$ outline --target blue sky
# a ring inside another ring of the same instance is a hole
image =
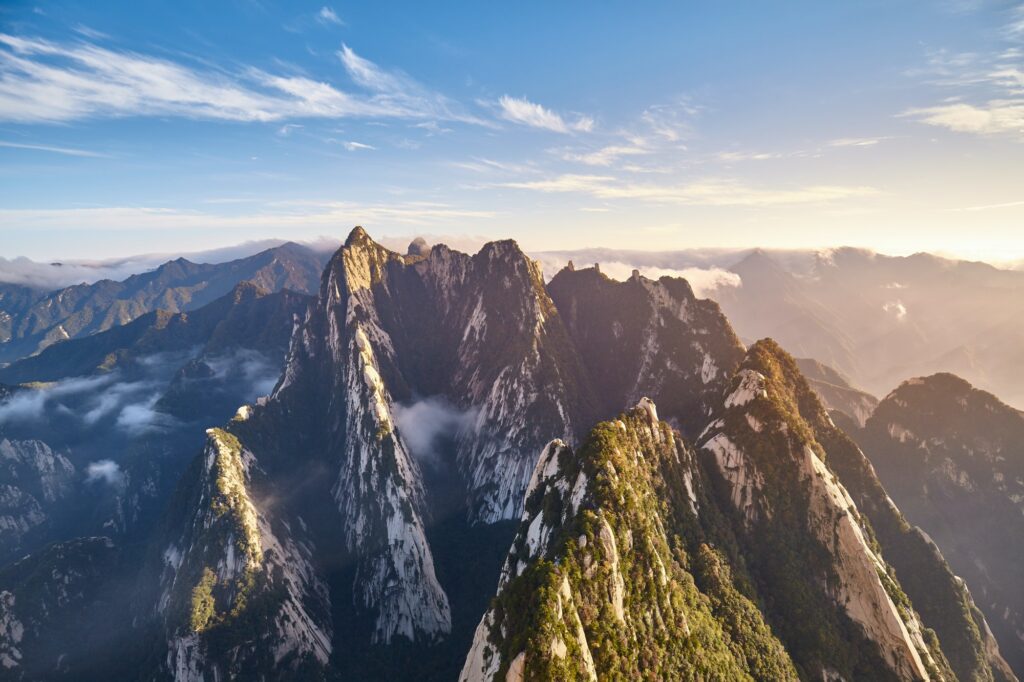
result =
[[[992,260],[1024,259],[1024,4],[973,0],[919,2],[401,3],[139,2],[35,3],[13,1],[0,6],[0,256],[44,259],[105,257],[157,251],[191,251],[264,238],[342,238],[353,224],[363,224],[373,234],[514,237],[530,250],[598,246],[657,249],[716,246],[819,247],[853,244],[895,254],[926,250]]]

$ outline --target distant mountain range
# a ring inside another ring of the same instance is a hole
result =
[[[861,249],[845,248],[822,251],[700,250],[655,253],[596,249],[538,254],[551,275],[566,262],[616,264],[620,270],[632,268],[705,280],[704,294],[718,302],[741,338],[748,342],[769,335],[798,357],[814,358],[840,371],[871,393],[881,395],[907,378],[950,371],[1024,409],[1024,271],[999,269],[984,263],[952,260],[922,253],[906,257],[891,257]]]
[[[938,374],[905,382],[881,401],[862,431],[851,431],[867,451],[873,453],[873,462],[894,499],[912,522],[923,527],[943,550],[958,575],[964,576],[1000,641],[1024,643],[1024,566],[1020,560],[1024,553],[1024,414],[951,374]],[[1017,670],[1024,668],[1024,652],[1019,645],[1003,649]]]
[[[512,241],[491,242],[474,255],[415,242],[405,254],[386,249],[358,227],[310,282],[315,257],[293,247],[210,275],[223,291],[184,274],[117,291],[143,291],[137,313],[55,343],[26,334],[14,342],[31,349],[0,372],[0,530],[13,538],[0,563],[0,679],[294,679],[525,680],[529,679],[858,680],[1016,680],[1023,659],[1014,540],[1024,454],[1015,446],[1021,413],[945,374],[905,384],[881,401],[861,389],[872,345],[862,340],[894,333],[888,323],[857,331],[884,292],[852,293],[848,288],[883,280],[941,291],[947,276],[931,260],[911,279],[904,263],[877,262],[881,275],[845,252],[807,267],[748,253],[709,301],[684,279],[633,272],[614,280],[601,268],[567,266],[549,276]],[[731,306],[750,324],[772,324],[801,343],[765,339],[745,346],[727,314]],[[989,277],[990,301],[1017,285],[1003,275],[960,265],[965,289]],[[53,315],[51,330],[112,308],[89,294],[81,317]],[[924,292],[899,304],[939,317]],[[827,349],[846,333],[849,367]],[[976,524],[998,517],[1001,526],[978,534]],[[190,290],[189,301],[159,291]]]
[[[4,383],[17,384],[0,405],[0,505],[0,532],[5,538],[0,557],[16,556],[65,532],[116,526],[125,532],[149,533],[153,515],[160,513],[179,476],[202,441],[202,430],[230,418],[238,404],[269,391],[279,375],[294,324],[302,317],[311,297],[285,290],[273,294],[250,282],[242,282],[222,297],[190,313],[175,313],[159,310],[145,314],[124,325],[47,347],[44,351],[0,369]]]
[[[217,264],[194,263],[181,258],[167,262],[152,271],[132,276],[123,281],[102,280],[51,291],[33,289],[23,285],[0,283],[0,363],[9,362],[37,353],[56,342],[82,337],[125,324],[144,314],[157,310],[172,312],[195,310],[225,295],[240,282],[247,281],[270,291],[288,289],[301,293],[315,292],[325,258],[322,254],[300,245],[288,243],[245,258]]]

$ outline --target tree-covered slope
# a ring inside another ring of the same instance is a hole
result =
[[[653,403],[646,401],[617,420],[597,425],[576,451],[556,440],[543,451],[532,478],[520,529],[506,560],[496,598],[481,622],[461,675],[462,680],[584,679],[690,679],[694,680],[797,679],[792,661],[753,603],[737,589],[723,556],[706,543],[700,515],[710,512],[694,454],[668,425],[658,421]]]

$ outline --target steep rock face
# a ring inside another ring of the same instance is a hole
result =
[[[888,498],[860,450],[831,421],[792,358],[769,340],[753,345],[724,401],[725,409],[702,438],[703,447],[713,458],[734,504],[738,506],[753,547],[751,565],[764,594],[775,593],[784,640],[798,641],[809,634],[788,610],[819,601],[823,593],[840,617],[826,616],[815,627],[824,632],[822,639],[838,636],[844,643],[832,651],[799,645],[797,657],[821,658],[812,665],[859,677],[878,665],[841,651],[854,638],[849,623],[876,648],[885,669],[902,679],[952,679],[953,674],[965,679],[1005,678],[1005,665],[998,657],[985,654],[991,647],[968,608],[969,594],[952,576],[939,553],[910,528]],[[805,563],[814,577],[808,585],[794,585],[781,568],[789,561]],[[742,496],[735,492],[742,482],[746,486]]]
[[[959,575],[963,576],[991,625],[1003,653],[1019,676],[1024,670],[1024,598],[1019,587],[1024,581],[1020,557],[1024,555],[1024,415],[952,374],[939,374],[905,382],[882,400],[859,437],[892,497],[913,523],[920,525],[939,546]]]
[[[171,538],[164,551],[158,611],[163,620],[167,639],[163,670],[179,681],[269,675],[302,679],[304,674],[326,665],[331,654],[331,633],[327,589],[311,564],[312,547],[302,539],[304,526],[300,518],[283,518],[258,497],[259,480],[263,476],[254,457],[230,431],[210,429],[204,455],[194,463],[179,493],[179,518],[169,527],[180,529],[180,534]]]
[[[325,402],[313,405],[311,418],[319,435],[317,445],[334,471],[331,492],[341,517],[340,531],[347,551],[359,563],[353,587],[355,602],[374,613],[372,641],[386,643],[399,634],[411,640],[435,638],[451,629],[449,602],[435,575],[433,559],[424,532],[425,501],[422,475],[394,423],[393,398],[386,378],[399,376],[394,342],[384,327],[376,295],[390,299],[388,269],[405,265],[403,258],[373,243],[361,230],[354,232],[326,269],[319,299],[293,337],[288,364],[267,410],[300,411],[314,395]]]
[[[858,426],[863,427],[878,403],[878,399],[871,395],[852,386],[849,379],[829,366],[812,359],[801,358],[796,360],[797,366],[819,398],[826,409],[830,411],[839,411],[851,418]]]
[[[75,468],[62,453],[54,451],[40,440],[10,440],[4,437],[0,442],[0,544],[3,548],[0,555],[5,556],[17,551],[22,540],[25,536],[46,522],[50,511],[56,503],[68,496],[71,491]]]
[[[748,534],[756,542],[776,535],[775,554],[785,562],[807,563],[809,587],[784,586],[795,594],[778,593],[777,598],[790,597],[782,608],[799,603],[796,598],[823,606],[822,593],[838,613],[826,621],[834,636],[847,646],[859,628],[868,642],[865,658],[878,657],[885,665],[875,673],[892,675],[905,680],[931,679],[936,666],[913,613],[900,613],[889,591],[895,582],[888,568],[867,539],[867,532],[847,492],[823,462],[826,455],[793,411],[786,411],[777,377],[764,375],[770,368],[761,355],[771,356],[776,349],[755,344],[724,400],[724,410],[702,437],[703,448],[711,454]],[[838,652],[823,650],[798,652],[799,663],[836,671],[844,677],[860,675],[879,661],[856,661],[854,668],[843,670],[835,659]],[[792,576],[784,576],[768,557],[754,555],[755,573],[763,567],[762,590],[771,593]],[[802,626],[791,622],[785,632]],[[794,614],[786,613],[782,618],[790,620]]]
[[[743,355],[743,347],[715,302],[696,298],[689,284],[683,279],[666,277],[653,281],[635,273],[628,281],[619,282],[604,276],[597,267],[577,270],[567,266],[549,282],[549,291],[585,364],[604,413],[610,415],[648,395],[659,405],[663,415],[678,423],[683,432],[693,438],[700,431]]]
[[[372,242],[358,227],[326,271],[319,307],[301,329],[280,390],[283,394],[300,373],[313,371],[318,379],[323,369],[307,370],[353,342],[357,325],[372,348],[381,382],[390,401],[407,401],[419,396],[441,395],[476,418],[457,435],[457,464],[467,483],[472,518],[483,523],[516,518],[522,511],[522,494],[532,470],[534,454],[552,437],[571,438],[584,427],[592,410],[583,369],[543,285],[540,270],[513,242],[491,242],[473,257],[436,245],[427,256],[400,256]],[[342,322],[332,327],[323,319],[334,307],[344,312]],[[344,354],[334,366],[344,369]]]
[[[416,265],[428,280],[428,289],[440,293],[462,274],[462,302],[441,303],[453,321],[445,324],[461,332],[456,344],[452,395],[458,404],[472,406],[476,411],[475,423],[459,435],[458,461],[470,485],[471,502],[476,518],[484,522],[517,518],[522,512],[523,495],[539,449],[554,436],[572,441],[586,428],[594,413],[590,382],[558,312],[544,288],[539,265],[525,257],[513,241],[489,243],[475,256],[456,265],[454,253],[436,247],[427,261]]]
[[[667,424],[658,421],[653,403],[647,400],[618,420],[597,425],[576,452],[558,440],[546,446],[533,473],[520,529],[507,558],[493,606],[482,619],[460,677],[461,681],[544,679],[798,679],[793,664],[752,603],[735,589],[730,572],[719,554],[705,543],[698,514],[711,513],[694,456]]]

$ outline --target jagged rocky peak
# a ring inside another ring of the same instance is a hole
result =
[[[476,419],[457,434],[457,464],[469,485],[468,499],[474,520],[488,522],[518,517],[536,451],[553,436],[571,439],[585,427],[591,413],[583,368],[543,284],[541,269],[511,240],[490,242],[472,257],[437,244],[425,258],[409,260],[373,242],[363,230],[357,227],[333,259],[324,277],[320,302],[296,337],[295,351],[278,391],[286,390],[308,364],[308,380],[314,384],[332,380],[339,387],[332,395],[349,395],[339,381],[357,355],[351,344],[362,338],[373,359],[375,405],[385,412],[415,396],[441,396]],[[404,468],[413,480],[419,477],[415,461]],[[394,434],[397,452],[406,452],[400,432]],[[416,489],[412,480],[401,488]]]
[[[251,674],[255,670],[285,675],[307,666],[326,666],[331,652],[331,627],[327,588],[313,567],[311,546],[301,538],[305,526],[300,519],[282,516],[260,502],[253,491],[262,474],[254,456],[232,433],[223,429],[210,429],[203,456],[196,460],[180,486],[176,522],[162,554],[163,565],[157,609],[166,632],[166,656],[162,667],[177,680],[198,680]]]
[[[545,447],[533,473],[521,526],[506,560],[495,600],[481,621],[460,677],[462,681],[545,679],[574,680],[623,679],[797,679],[797,673],[780,642],[772,634],[754,605],[734,588],[729,571],[716,551],[703,542],[698,516],[708,502],[693,453],[666,423],[658,421],[654,403],[647,399],[615,420],[597,425],[576,450],[557,440]],[[693,575],[708,579],[702,593]],[[719,608],[729,608],[731,616],[720,618]]]
[[[743,354],[743,347],[716,303],[696,298],[689,284],[682,278],[663,277],[655,281],[637,274],[622,283],[605,276],[596,268],[574,269],[564,268],[550,281],[548,289],[592,379],[596,393],[601,397],[603,415],[612,414],[648,395],[662,408],[662,415],[692,437],[700,431]]]
[[[954,675],[989,680],[1002,659],[985,653],[995,643],[981,635],[965,604],[970,600],[965,588],[954,580],[940,554],[909,527],[887,497],[868,462],[848,437],[836,428],[790,356],[769,339],[753,345],[723,398],[722,408],[699,441],[724,484],[722,489],[739,517],[738,533],[753,545],[748,560],[763,592],[779,603],[785,639],[813,636],[820,642],[832,640],[835,646],[806,645],[792,650],[800,665],[820,666],[845,677],[895,676],[900,679],[954,679]],[[788,563],[805,566],[807,582],[796,584],[780,567]],[[822,614],[821,622],[802,621],[796,610],[812,606]],[[894,556],[895,569],[885,557]]]

